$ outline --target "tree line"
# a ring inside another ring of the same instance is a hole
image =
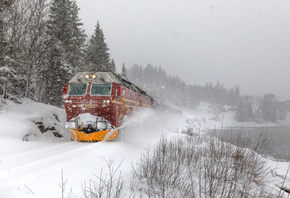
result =
[[[289,105],[287,101],[281,101],[277,100],[275,95],[273,94],[265,94],[262,98],[255,102],[257,104],[253,105],[254,101],[250,99],[248,98],[250,97],[241,98],[238,105],[237,104],[237,109],[235,117],[236,120],[242,122],[252,121],[257,122],[277,122],[277,120],[285,120],[287,117],[287,113],[289,110]]]
[[[62,88],[69,79],[78,71],[116,71],[114,60],[110,58],[109,49],[105,41],[104,35],[99,23],[96,24],[94,34],[90,37],[89,42],[86,42],[87,36],[82,28],[82,24],[78,15],[79,9],[75,0],[0,0],[0,93],[7,98],[9,94],[32,99],[36,101],[59,106],[62,104]]]
[[[160,66],[159,67],[149,64],[145,67],[135,64],[131,68],[127,69],[127,75],[130,80],[148,92],[152,96],[158,100],[163,102],[168,103],[179,106],[190,107],[190,108],[194,107],[202,101],[208,102],[212,104],[232,105],[236,105],[238,103],[240,96],[240,90],[239,85],[229,89],[225,88],[219,81],[216,85],[212,85],[212,83],[207,83],[205,86],[191,85],[186,84],[183,80],[176,76],[171,76],[166,74],[165,70]]]
[[[257,99],[253,96],[242,96],[240,93],[240,88],[238,85],[231,88],[225,88],[223,84],[218,81],[214,86],[211,82],[203,86],[186,84],[183,80],[176,76],[167,75],[164,69],[160,65],[159,67],[149,64],[145,67],[136,64],[131,67],[132,68],[126,69],[123,64],[122,70],[122,74],[127,76],[131,81],[149,93],[154,98],[162,102],[173,105],[182,107],[193,108],[201,102],[207,102],[211,104],[220,106],[227,105],[232,107],[231,109],[236,111],[235,119],[240,122],[252,121],[257,122],[277,122],[277,120],[283,120],[287,118],[287,113],[289,110],[289,106],[286,101],[281,101],[277,100],[274,94],[266,94],[263,98]]]

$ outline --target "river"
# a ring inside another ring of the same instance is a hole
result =
[[[261,149],[257,150],[261,154],[272,157],[278,160],[286,161],[290,161],[290,126],[280,126],[276,127],[267,127],[245,128],[232,128],[213,130],[212,133],[220,138],[225,138],[232,143],[240,142],[237,144],[242,144],[249,148],[253,149],[255,144],[259,139]]]

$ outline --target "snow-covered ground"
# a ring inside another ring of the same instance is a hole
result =
[[[82,186],[90,180],[95,180],[102,170],[105,174],[108,166],[106,162],[113,161],[114,168],[120,165],[119,169],[126,184],[127,190],[132,176],[132,165],[140,159],[141,154],[145,152],[148,147],[155,144],[159,139],[161,135],[169,136],[178,133],[190,125],[196,131],[202,133],[210,128],[219,127],[223,125],[229,126],[234,123],[232,116],[228,113],[216,115],[207,104],[201,104],[199,108],[191,112],[186,112],[177,115],[165,113],[158,113],[148,109],[138,112],[132,117],[125,122],[123,130],[126,132],[126,136],[115,141],[92,143],[85,143],[70,141],[70,137],[64,129],[65,113],[63,109],[58,108],[24,99],[21,104],[16,104],[10,101],[6,101],[6,105],[2,99],[0,106],[0,183],[0,198],[29,198],[36,197],[45,198],[62,197],[62,189],[60,186],[66,187],[64,194],[73,197],[83,197],[83,191]],[[277,185],[281,185],[283,181],[282,176],[286,174],[289,163],[266,159],[273,170],[272,175],[268,180],[267,186],[277,190]],[[43,128],[47,128],[52,129],[42,134],[39,129],[39,125]],[[57,135],[62,134],[62,138],[56,137],[53,132]],[[290,186],[290,181],[286,180],[286,185]],[[66,183],[62,182],[62,177]]]

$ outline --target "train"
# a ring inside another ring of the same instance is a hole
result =
[[[118,127],[121,126],[125,116],[132,114],[136,110],[142,108],[153,108],[155,102],[153,98],[144,91],[134,84],[130,82],[121,75],[111,72],[79,72],[69,80],[69,82],[63,87],[63,98],[67,119],[65,126],[69,132],[72,140],[84,142],[95,142],[105,140],[114,140],[118,135],[119,131]]]

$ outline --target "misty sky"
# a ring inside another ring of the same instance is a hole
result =
[[[120,0],[77,0],[80,10],[79,15],[82,20],[86,33],[90,37],[93,33],[98,20],[105,35],[105,41],[108,45],[111,56],[115,61],[119,71],[124,61],[126,67],[131,67],[134,63],[145,66],[150,63],[154,66],[162,66],[169,75],[177,75],[187,83],[193,84],[204,85],[208,82],[216,84],[218,80],[227,88],[240,85],[242,94],[264,95],[266,93],[274,93],[282,99],[290,99],[290,0],[284,0]]]

